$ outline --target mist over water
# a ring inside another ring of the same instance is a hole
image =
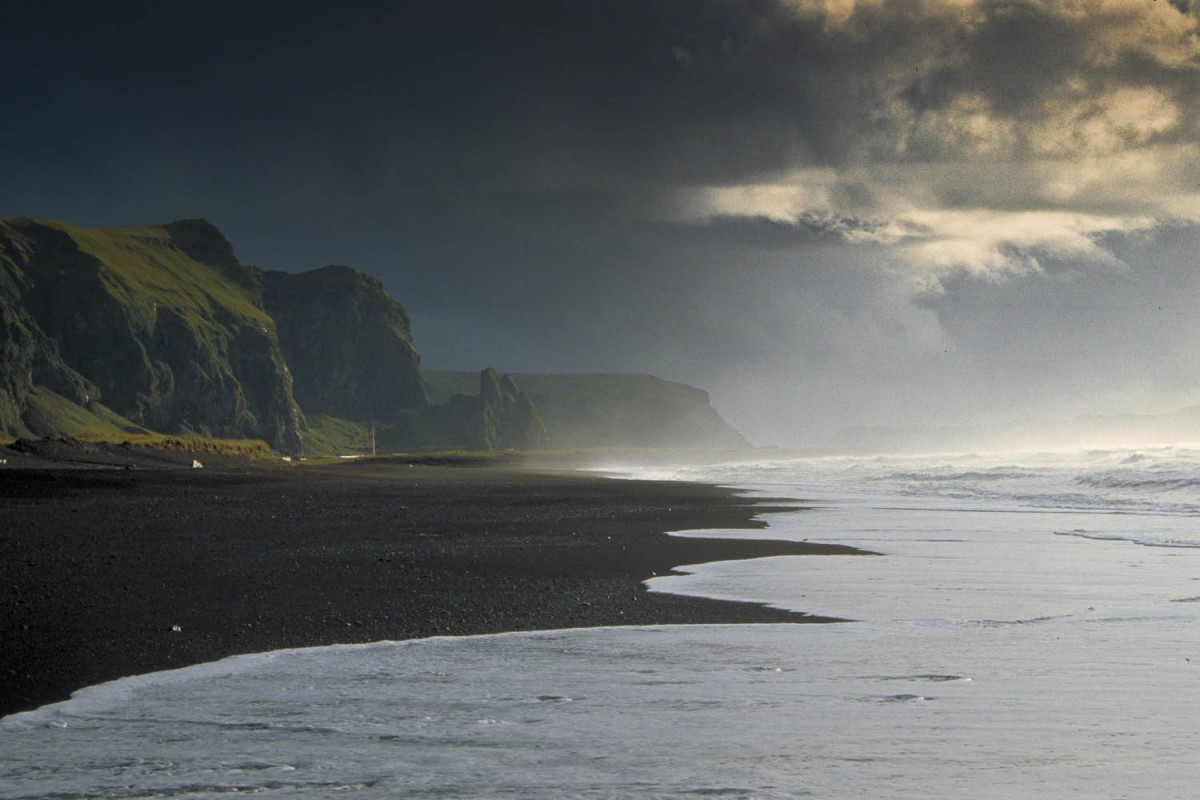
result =
[[[222,797],[246,791],[281,797],[711,797],[761,798],[875,796],[913,798],[1114,796],[1187,796],[1200,763],[1200,736],[1191,713],[1200,675],[1200,450],[1164,448],[993,456],[786,458],[626,469],[627,476],[719,481],[765,496],[798,498],[807,510],[766,516],[766,530],[679,532],[680,536],[775,537],[847,544],[882,555],[785,557],[691,566],[647,582],[651,590],[760,602],[855,620],[831,625],[620,628],[509,634],[277,652],[115,682],[79,693],[72,701],[0,720],[0,797]]]

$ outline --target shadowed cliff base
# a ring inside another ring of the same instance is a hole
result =
[[[755,515],[780,508],[750,503],[729,489],[695,484],[618,481],[583,475],[526,473],[505,469],[458,469],[369,462],[324,466],[213,468],[33,469],[14,467],[11,460],[0,468],[0,493],[7,513],[0,548],[0,712],[8,713],[67,698],[72,690],[116,678],[270,649],[429,636],[624,624],[725,623],[833,621],[756,605],[648,593],[641,581],[680,565],[763,556],[855,553],[851,548],[803,543],[697,539],[662,535],[670,529],[762,527]]]

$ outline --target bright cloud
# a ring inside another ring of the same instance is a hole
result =
[[[938,291],[944,277],[963,274],[988,280],[998,280],[1017,275],[1042,272],[1046,261],[1063,262],[1120,269],[1125,266],[1100,244],[1100,236],[1112,233],[1129,233],[1151,229],[1155,223],[1151,218],[1116,218],[1066,212],[1004,212],[974,210],[915,212],[901,217],[897,224],[911,234],[895,250],[898,261],[912,266],[909,278],[925,291]]]
[[[825,85],[823,113],[796,133],[803,139],[837,142],[809,160],[768,176],[679,191],[676,216],[690,222],[734,218],[758,218],[824,229],[850,242],[889,246],[892,263],[910,271],[915,283],[931,289],[947,276],[965,274],[993,281],[1042,270],[1048,260],[1114,267],[1118,260],[1102,245],[1105,235],[1148,230],[1163,222],[1200,222],[1200,41],[1197,15],[1184,4],[1138,0],[1036,0],[1008,3],[979,0],[927,0],[903,4],[871,0],[792,0],[788,5],[800,27],[786,34],[810,49],[837,44],[845,58],[818,81],[796,85],[801,100]]]

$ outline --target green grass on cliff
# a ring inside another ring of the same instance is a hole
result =
[[[306,414],[307,428],[301,432],[304,456],[312,457],[371,454],[371,424],[322,414]]]
[[[189,453],[222,455],[242,458],[279,460],[279,455],[262,439],[235,439],[185,435],[151,434],[127,436],[120,441],[165,450],[176,450]]]
[[[199,263],[173,244],[173,237],[165,227],[87,228],[56,221],[38,221],[69,234],[82,251],[103,262],[101,278],[107,290],[124,305],[134,310],[147,329],[153,325],[156,305],[163,305],[181,314],[190,324],[205,326],[216,310],[221,309],[265,328],[273,329],[274,323],[266,313],[256,305],[253,292],[231,279],[221,267]]]
[[[265,442],[259,439],[228,439],[185,434],[165,434],[148,430],[133,423],[99,403],[93,403],[90,408],[84,408],[43,387],[36,387],[28,398],[29,409],[27,429],[14,433],[0,434],[0,444],[9,444],[19,438],[75,439],[80,441],[116,444],[126,443],[148,447],[194,453],[207,453],[249,458],[279,458]]]
[[[27,399],[28,410],[25,416],[26,426],[30,434],[39,437],[112,438],[149,432],[99,403],[93,403],[91,408],[85,408],[41,386],[33,388]]]
[[[205,452],[246,457],[275,457],[264,441],[256,439],[226,439],[185,434],[166,434],[152,431],[137,425],[99,403],[92,403],[89,408],[85,408],[43,387],[35,387],[28,399],[29,406],[27,435],[37,438],[71,438],[83,441],[118,443],[127,442],[144,446],[193,452]],[[9,442],[19,437],[9,436]]]

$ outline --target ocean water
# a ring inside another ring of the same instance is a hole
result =
[[[799,556],[687,566],[683,574],[652,579],[650,590],[754,601],[856,620],[845,624],[620,628],[506,634],[273,652],[117,681],[81,691],[70,701],[0,720],[0,798],[218,798],[251,793],[267,797],[818,798],[1194,797],[1200,752],[1200,450],[1160,449],[987,457],[778,459],[711,466],[625,470],[629,476],[708,480],[805,500],[809,510],[768,516],[764,531],[695,531],[677,535],[770,537],[850,544],[880,556]]]

